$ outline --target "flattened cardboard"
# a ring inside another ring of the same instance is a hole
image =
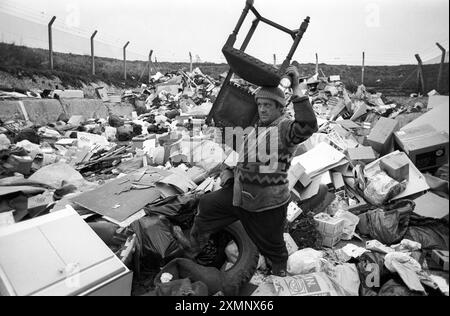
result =
[[[300,156],[294,157],[292,161],[292,165],[299,163],[304,167],[307,174],[312,178],[319,174],[337,167],[347,163],[345,155],[326,143],[322,142],[304,154]]]
[[[432,126],[439,132],[443,131],[449,133],[449,108],[448,103],[445,105],[438,106],[429,111],[400,129],[401,130],[409,129],[428,124]]]
[[[93,212],[110,218],[119,223],[123,222],[128,218],[141,210],[147,205],[157,200],[161,195],[160,191],[154,187],[148,188],[148,183],[146,178],[152,178],[151,174],[146,174],[142,177],[141,181],[147,185],[142,189],[133,189],[132,184],[136,179],[137,176],[141,176],[142,172],[137,172],[112,181],[92,191],[86,192],[73,198],[71,201]]]
[[[441,197],[431,192],[429,192],[424,195],[414,200],[416,206],[413,212],[421,216],[439,219],[443,218],[449,214],[449,200]]]

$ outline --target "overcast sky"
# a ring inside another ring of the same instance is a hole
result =
[[[46,28],[43,22],[53,15],[57,16],[55,39],[55,50],[67,52],[90,54],[89,34],[98,29],[97,54],[119,58],[122,54],[120,48],[126,41],[130,41],[130,58],[145,58],[151,48],[159,61],[188,61],[189,50],[203,61],[225,62],[220,50],[234,27],[245,4],[244,0],[43,0],[0,0],[0,31],[2,40],[32,46],[45,47],[47,38]],[[262,15],[292,29],[297,29],[306,16],[311,16],[311,23],[295,55],[295,60],[301,62],[314,62],[317,51],[320,61],[332,64],[360,64],[362,51],[366,51],[366,63],[371,65],[415,63],[414,54],[419,52],[424,60],[431,59],[441,53],[434,43],[439,42],[447,49],[449,45],[449,0],[441,0],[255,0],[255,6]],[[292,42],[289,36],[264,25],[260,25],[248,49],[249,53],[267,62],[272,62],[275,53],[280,63],[284,59]],[[250,13],[240,33],[237,46],[241,43],[254,17]],[[64,29],[78,36],[71,36],[59,31]]]

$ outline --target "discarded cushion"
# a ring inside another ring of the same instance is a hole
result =
[[[259,60],[249,55],[242,51],[229,46],[225,46],[222,51],[227,61],[234,73],[235,73],[245,80],[258,86],[276,87],[280,84],[281,76],[278,69]]]

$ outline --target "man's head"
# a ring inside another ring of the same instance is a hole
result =
[[[283,115],[285,107],[285,96],[283,91],[277,87],[261,87],[257,92],[255,97],[258,108],[258,112],[260,120],[263,124],[270,124]]]

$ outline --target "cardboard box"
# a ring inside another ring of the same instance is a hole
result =
[[[400,131],[395,133],[395,139],[398,146],[406,153],[417,168],[422,171],[438,167],[448,163],[449,155],[449,135],[445,132],[438,132],[430,125],[423,125],[420,126]]]
[[[322,246],[331,248],[335,246],[341,239],[343,233],[345,221],[341,219],[331,217],[329,214],[323,213],[318,213],[314,218],[317,225],[317,229],[322,236]]]
[[[322,235],[322,246],[330,248],[332,248],[338,243],[341,241],[341,237],[339,236],[332,236]]]
[[[368,164],[376,160],[376,156],[374,151],[371,147],[359,146],[361,147],[354,148],[350,148],[347,150],[348,154],[349,160],[355,163],[361,163]]]
[[[344,226],[344,220],[331,217],[329,214],[324,213],[320,213],[313,217],[317,225],[317,229],[322,235],[329,236],[339,236],[342,234]]]
[[[312,181],[308,174],[305,172],[305,168],[299,163],[296,164],[291,166],[288,172],[289,190],[290,188],[291,192],[294,187],[304,188],[308,186],[311,182]]]
[[[372,130],[367,139],[370,145],[374,150],[383,155],[391,152],[393,148],[393,136],[394,132],[398,131],[399,125],[397,121],[392,119],[381,117],[375,125]]]
[[[433,250],[432,253],[432,259],[442,267],[444,271],[449,271],[449,251],[439,250]]]
[[[392,157],[388,157],[384,158],[380,161],[380,168],[385,172],[392,178],[398,181],[399,182],[401,182],[405,180],[409,180],[409,164],[404,161],[397,159],[397,157],[393,156]]]

